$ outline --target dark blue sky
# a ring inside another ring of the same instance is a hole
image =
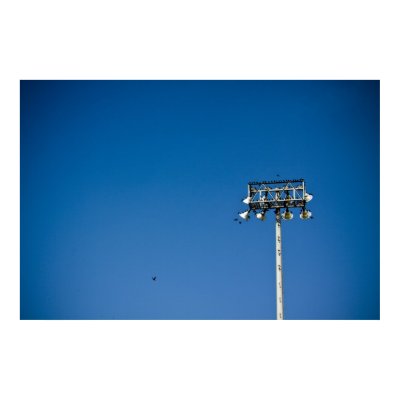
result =
[[[21,81],[21,319],[275,319],[275,229],[272,214],[263,222],[253,220],[239,225],[233,222],[237,212],[247,208],[240,200],[246,195],[247,181],[275,179],[277,173],[286,179],[303,177],[314,197],[309,207],[316,218],[310,221],[301,221],[296,211],[294,220],[282,223],[285,319],[380,319],[379,267],[379,81]]]

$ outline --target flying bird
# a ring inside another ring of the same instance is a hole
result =
[[[151,280],[156,281],[157,277],[155,276],[151,278],[153,279]]]

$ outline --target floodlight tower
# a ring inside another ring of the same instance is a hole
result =
[[[312,213],[306,209],[306,203],[312,200],[313,196],[306,192],[305,182],[304,179],[295,179],[291,180],[278,180],[258,182],[248,182],[248,196],[242,201],[249,206],[249,209],[239,214],[240,217],[247,221],[249,220],[251,211],[255,214],[257,219],[261,221],[265,221],[267,211],[274,210],[276,227],[276,287],[277,309],[277,320],[283,320],[283,285],[282,262],[282,249],[281,220],[289,220],[293,219],[293,213],[289,210],[292,208],[300,208],[300,218],[304,220],[312,218]],[[286,210],[281,214],[282,208]]]

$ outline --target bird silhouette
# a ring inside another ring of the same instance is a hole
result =
[[[157,277],[155,276],[151,278],[153,279],[151,280],[156,281]]]

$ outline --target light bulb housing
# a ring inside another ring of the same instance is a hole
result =
[[[242,200],[243,201],[243,203],[248,204],[250,204],[252,198],[253,197],[249,196]]]
[[[304,198],[306,202],[308,202],[312,200],[313,199],[313,195],[308,193],[305,193]]]
[[[243,219],[247,221],[248,219],[249,221],[250,215],[250,210],[246,210],[248,211],[245,211],[241,213],[239,213],[239,216]]]
[[[287,210],[285,212],[281,214],[283,219],[285,220],[289,220],[293,219],[293,213],[291,211]]]
[[[311,211],[307,210],[303,209],[305,210],[302,210],[300,214],[300,218],[304,220],[311,218],[312,214]]]
[[[256,214],[256,218],[262,221],[264,221],[266,217],[266,213],[264,212],[260,212]]]

